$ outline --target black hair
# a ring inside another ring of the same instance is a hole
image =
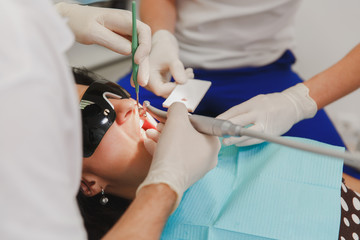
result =
[[[92,72],[85,68],[81,68],[73,67],[72,70],[76,85],[77,84],[79,84],[88,86],[92,84],[94,82],[98,80],[102,80],[105,79],[101,76],[93,72]]]
[[[109,201],[106,205],[101,205],[100,202],[101,194],[91,197],[86,196],[79,190],[77,197],[77,201],[80,211],[82,217],[83,217],[85,229],[86,229],[89,240],[96,240],[100,239],[104,236],[123,214],[130,204],[131,200],[115,196],[110,194],[105,194]],[[85,68],[71,68],[75,79],[76,84],[86,85],[88,86],[92,83],[97,80],[104,79],[104,78],[90,71]]]
[[[122,215],[131,203],[131,200],[126,199],[112,195],[106,193],[106,197],[110,200],[106,205],[101,205],[100,202],[101,194],[92,197],[88,197],[84,195],[80,190],[77,195],[77,202],[82,216],[84,221],[84,225],[87,232],[88,238],[90,240],[97,240],[102,238],[106,234]]]

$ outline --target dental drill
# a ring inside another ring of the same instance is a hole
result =
[[[280,136],[275,136],[251,130],[243,127],[239,125],[234,124],[227,120],[223,120],[194,114],[189,114],[189,119],[195,129],[200,132],[204,134],[221,137],[236,136],[247,136],[275,143],[293,148],[324,155],[337,158],[344,159],[344,163],[349,166],[353,167],[358,170],[360,170],[360,153],[351,153],[347,151],[343,152],[338,151],[333,149],[329,149],[321,147],[311,145],[287,139]],[[162,122],[166,122],[167,113],[152,106],[151,106],[149,101],[144,101],[143,105],[153,117]]]

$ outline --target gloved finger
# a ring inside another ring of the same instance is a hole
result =
[[[103,46],[123,55],[130,55],[131,53],[131,41],[117,34],[100,24],[95,24],[92,29],[92,36],[93,34],[94,43]]]
[[[158,123],[157,127],[156,125],[157,131],[159,131],[161,133],[164,127],[164,124],[162,123]]]
[[[144,58],[148,58],[151,50],[151,30],[149,26],[145,24],[138,20],[137,21],[137,25],[138,39],[139,45],[135,53],[134,60],[136,64],[140,64],[146,59]]]
[[[244,137],[242,140],[235,144],[237,146],[248,146],[258,144],[264,142],[264,140],[250,137]],[[249,130],[259,132],[265,132],[265,128],[263,124],[259,123],[248,128]]]
[[[223,140],[222,141],[225,146],[236,145],[234,144],[240,143],[249,139],[249,137],[245,136],[241,136],[243,137],[231,137],[223,138]]]
[[[141,63],[139,65],[138,76],[137,81],[138,79],[138,84],[143,87],[147,85],[148,84],[149,76],[149,57],[145,57]]]
[[[257,123],[247,128],[248,130],[258,132],[264,133],[265,131],[265,126],[261,123]]]
[[[224,138],[223,141],[224,145],[228,145],[226,146],[232,145],[241,146],[245,146],[252,145],[248,143],[254,142],[254,145],[256,141],[257,142],[259,143],[263,141],[261,139],[261,141],[259,140],[253,141],[254,138],[247,136],[243,136],[239,137],[234,137]],[[263,132],[264,132],[264,126],[261,124],[255,124],[248,128],[246,128],[252,131]],[[246,144],[248,145],[243,145]]]
[[[157,143],[151,139],[144,139],[144,144],[145,148],[149,154],[153,156],[154,153],[156,149]]]
[[[167,98],[174,89],[176,87],[176,83],[172,82],[167,82],[169,83],[164,83],[161,87],[160,92],[161,90],[161,94],[160,96],[164,98]]]
[[[231,108],[225,112],[217,116],[216,118],[223,119],[227,120],[228,119],[232,118],[240,114],[245,114],[243,113],[249,112],[252,110],[253,104],[251,100],[251,99],[247,101],[235,106]]]
[[[248,146],[259,144],[264,142],[264,140],[260,139],[253,138],[249,138],[249,139],[240,143],[236,144],[235,145],[239,147],[243,147]]]
[[[167,112],[167,120],[164,128],[169,125],[172,124],[173,126],[178,128],[186,123],[189,125],[189,124],[192,126],[188,117],[188,111],[185,105],[185,104],[178,102],[173,102],[175,103],[171,104]]]
[[[157,143],[160,137],[160,132],[154,129],[149,129],[145,131],[146,137],[147,135],[147,139],[144,139],[144,145],[146,149],[149,153],[149,154],[153,155],[155,151]]]
[[[249,113],[241,114],[233,117],[229,119],[228,120],[233,123],[241,126],[245,127],[250,124],[256,124],[257,122],[257,117],[256,113],[251,112]]]
[[[200,137],[198,132],[193,128],[188,117],[188,112],[185,104],[178,102],[174,102],[169,108],[167,112],[167,118],[166,122],[163,127],[161,135],[158,141],[160,148],[159,152],[163,152],[161,153],[164,154],[172,153],[173,151],[177,152],[179,146],[176,146],[176,144],[169,144],[169,139],[173,139],[175,134],[175,136],[178,135],[185,131],[189,138],[196,137],[194,138]],[[167,146],[168,150],[166,151],[161,151],[161,146]],[[180,139],[174,139],[173,142],[176,142]],[[155,156],[158,152],[158,148],[155,154]],[[182,140],[180,142],[184,140],[182,136],[181,138]]]
[[[160,96],[166,98],[176,86],[176,83],[172,82],[164,82],[162,77],[160,73],[156,71],[154,71],[150,76],[149,82],[146,86],[145,88],[151,91],[158,96]]]
[[[170,71],[175,81],[179,84],[183,84],[187,82],[188,78],[183,64],[180,60],[176,60],[171,63],[169,67],[170,69]]]
[[[158,96],[160,96],[164,98],[167,98],[174,89],[176,87],[176,83],[172,82],[167,82],[169,83],[165,83],[159,86],[157,90]]]
[[[132,34],[132,14],[130,11],[118,9],[107,9],[107,10],[106,14],[103,14],[99,20],[104,26],[114,32],[123,36],[131,36]],[[137,23],[138,25],[138,20]]]
[[[241,136],[243,137],[234,137],[224,138],[223,141],[222,141],[225,146],[235,145],[239,147],[246,146],[248,146],[261,143],[265,141],[261,139],[258,139],[246,136]]]
[[[176,86],[176,83],[172,82],[168,82],[170,83],[163,83],[154,85],[150,84],[146,85],[146,87],[144,87],[150,91],[152,91],[155,95],[160,96],[164,98],[167,98]]]
[[[194,79],[194,73],[192,68],[186,68],[185,71],[185,73],[188,79]]]
[[[145,131],[147,137],[155,142],[157,142],[160,136],[160,132],[154,129],[149,129]]]
[[[132,35],[132,16],[131,12],[117,9],[115,10],[112,9],[106,13],[108,14],[104,14],[102,19],[102,24],[114,34],[125,38]],[[135,54],[134,59],[138,65],[145,57],[149,55],[151,48],[151,31],[149,26],[138,20],[136,21],[137,27],[138,39],[139,45]],[[119,42],[114,42],[114,44],[119,45],[118,47],[122,47]],[[129,55],[131,52],[131,45],[129,49]],[[122,55],[123,53],[118,52]]]

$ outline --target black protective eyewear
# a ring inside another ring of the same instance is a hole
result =
[[[110,98],[121,99],[125,99],[130,98],[130,94],[120,86],[115,83],[105,80],[98,80],[91,84],[85,92],[80,102],[80,105],[82,117],[83,139],[83,153],[84,157],[89,157],[92,155],[107,131],[116,119],[116,113],[113,106],[109,100]]]

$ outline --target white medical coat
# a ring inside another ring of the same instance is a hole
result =
[[[57,14],[51,1],[43,0],[13,0],[9,1],[0,1],[0,143],[0,239],[53,239],[77,239],[86,239],[86,235],[75,198],[78,190],[81,176],[81,142],[80,113],[77,106],[78,101],[71,72],[67,64],[65,52],[73,43],[74,38],[63,19]]]

